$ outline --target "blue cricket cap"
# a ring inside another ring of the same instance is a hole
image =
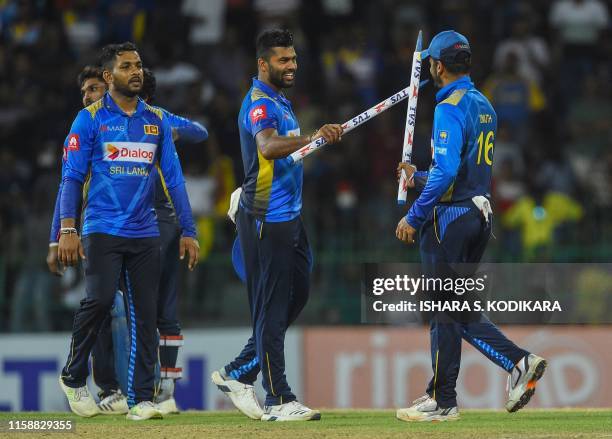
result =
[[[457,54],[461,52],[466,52],[471,55],[471,50],[468,39],[459,33],[451,30],[441,32],[434,36],[430,43],[429,48],[421,52],[421,59],[425,59],[430,56],[434,59],[439,60],[453,62]]]

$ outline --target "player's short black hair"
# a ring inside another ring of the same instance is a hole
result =
[[[469,52],[461,51],[456,54],[452,59],[447,58],[439,60],[450,73],[455,75],[462,74],[466,74],[470,73],[471,69],[471,55]]]
[[[123,42],[125,43],[114,44],[110,44],[103,47],[101,53],[99,60],[100,67],[105,70],[111,70],[113,66],[117,56],[124,52],[133,51],[138,51],[137,47],[134,43],[130,42]]]
[[[143,85],[140,94],[139,94],[141,98],[149,103],[152,103],[155,97],[156,87],[156,79],[153,72],[148,68],[143,68]]]
[[[257,58],[263,58],[268,60],[271,53],[271,49],[275,47],[293,47],[293,35],[289,30],[273,29],[269,29],[260,33],[256,40],[256,54]]]
[[[78,75],[77,80],[79,87],[82,87],[85,81],[89,79],[95,78],[101,80],[99,81],[105,82],[103,77],[102,70],[99,66],[87,65],[83,69]]]

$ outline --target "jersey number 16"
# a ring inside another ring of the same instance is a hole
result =
[[[494,132],[492,131],[487,132],[486,138],[482,130],[478,138],[478,143],[479,147],[478,149],[477,164],[480,165],[483,158],[485,163],[490,166],[492,165],[492,160],[494,144],[493,143]],[[482,147],[484,142],[484,148]]]

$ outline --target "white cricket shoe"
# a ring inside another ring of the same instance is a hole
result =
[[[273,406],[265,406],[264,413],[261,418],[262,421],[302,421],[321,420],[321,415],[318,410],[313,410],[300,403],[297,401],[290,401],[292,402]]]
[[[248,417],[257,420],[261,419],[264,413],[257,399],[253,385],[244,384],[236,380],[231,379],[226,375],[223,369],[212,373],[211,378],[212,382],[224,393],[228,396],[236,408]]]
[[[111,394],[100,400],[98,407],[101,414],[105,415],[109,415],[126,414],[129,410],[127,402],[127,398],[122,394],[121,390],[113,390]]]
[[[59,383],[62,390],[65,394],[68,400],[72,412],[82,417],[92,417],[97,415],[100,413],[95,401],[88,389],[87,385],[82,387],[74,388],[65,385],[60,375],[59,379]]]
[[[414,400],[410,406],[411,408],[416,406],[423,402],[424,402],[431,398],[427,393],[422,396]]]
[[[439,407],[437,401],[426,395],[424,395],[413,402],[413,406],[406,408],[401,408],[397,410],[396,415],[397,419],[409,422],[430,422],[453,421],[460,419],[459,412],[457,407],[443,408]]]
[[[515,412],[522,408],[528,403],[535,392],[537,382],[543,375],[547,365],[547,361],[545,359],[533,354],[530,354],[522,359],[514,368],[508,378],[508,398],[505,407],[508,412]]]
[[[150,419],[159,419],[163,418],[163,414],[153,402],[149,401],[142,401],[131,408],[128,413],[126,417],[129,420],[138,421]]]
[[[154,401],[161,412],[164,416],[170,414],[179,414],[180,412],[177,406],[173,395],[174,391],[174,379],[167,378],[163,378],[161,381],[159,393],[155,396]]]

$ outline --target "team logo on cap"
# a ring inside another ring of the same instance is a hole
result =
[[[453,47],[454,49],[461,50],[468,50],[470,49],[468,44],[464,43],[456,43]]]

